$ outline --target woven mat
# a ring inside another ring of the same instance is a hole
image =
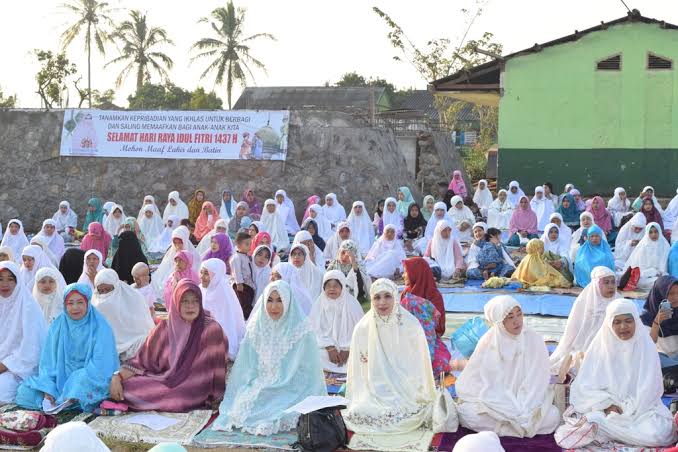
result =
[[[180,422],[161,431],[156,431],[144,426],[125,422],[126,419],[140,413],[134,413],[118,416],[100,416],[88,425],[103,439],[115,440],[132,443],[144,443],[153,445],[163,442],[174,442],[184,445],[190,444],[198,433],[203,429],[210,419],[212,414],[211,410],[197,410],[187,413],[173,413],[149,411],[144,414],[156,414],[175,419]]]
[[[200,447],[227,447],[262,448],[276,450],[283,450],[290,451],[297,450],[289,446],[297,441],[297,435],[296,431],[284,432],[269,436],[262,436],[254,435],[237,430],[228,432],[206,429],[194,437],[193,444]]]
[[[533,438],[525,438],[503,437],[500,440],[502,446],[506,452],[562,452],[562,449],[556,444],[552,434],[550,435],[538,435]],[[458,431],[454,433],[444,433],[441,441],[437,451],[451,452],[458,441],[463,437],[474,432],[470,430],[460,427]]]

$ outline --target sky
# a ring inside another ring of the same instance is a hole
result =
[[[375,5],[387,12],[406,32],[414,43],[422,47],[430,39],[447,38],[458,44],[467,26],[468,15],[461,14],[460,9],[477,10],[477,1],[487,1],[482,13],[471,27],[468,38],[475,39],[489,30],[504,47],[506,54],[547,41],[623,16],[627,12],[621,0],[364,0],[325,1],[321,0],[235,0],[236,6],[246,8],[245,34],[269,32],[278,39],[274,42],[264,40],[252,42],[251,54],[266,64],[267,72],[257,70],[249,86],[317,86],[337,82],[345,72],[355,71],[367,77],[382,77],[400,88],[425,88],[427,84],[409,64],[392,59],[397,53],[387,38],[388,27],[371,9]],[[3,63],[0,67],[0,87],[6,95],[18,95],[19,107],[32,108],[41,107],[34,78],[38,68],[32,50],[39,49],[59,51],[60,36],[73,18],[58,7],[64,0],[4,1],[0,8],[4,21],[0,29]],[[166,28],[174,44],[163,49],[175,62],[169,78],[177,85],[191,90],[198,86],[214,89],[225,102],[225,87],[214,85],[214,78],[199,79],[207,61],[190,62],[190,47],[196,40],[210,35],[211,30],[207,24],[197,22],[215,8],[226,4],[226,0],[195,0],[190,2],[171,0],[107,0],[117,9],[116,18],[125,18],[127,9],[134,8],[147,13],[149,23]],[[108,45],[105,56],[93,53],[92,87],[102,91],[113,87],[122,65],[102,67],[118,54],[114,45]],[[629,8],[638,8],[643,15],[678,24],[678,2],[674,0],[625,0]],[[82,86],[86,86],[86,57],[82,39],[77,39],[67,50],[67,55],[78,67],[83,76]],[[132,75],[116,92],[116,104],[127,106],[127,96],[133,92],[135,81]],[[233,92],[234,103],[241,90]],[[74,90],[70,99],[78,98]]]

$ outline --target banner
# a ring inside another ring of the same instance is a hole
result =
[[[157,158],[178,159],[233,159],[286,160],[289,119],[289,111],[122,111],[65,109],[60,151],[62,156]]]

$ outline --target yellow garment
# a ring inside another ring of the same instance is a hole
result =
[[[206,190],[200,188],[195,191],[193,196],[188,204],[189,216],[188,218],[191,223],[195,224],[196,221],[201,211],[203,203],[207,201]],[[203,200],[198,202],[197,198],[198,193],[203,193]]]
[[[520,282],[528,286],[543,286],[565,288],[571,287],[571,283],[559,272],[548,264],[544,257],[544,243],[539,239],[531,239],[526,246],[527,254],[520,263],[513,274],[512,279]]]

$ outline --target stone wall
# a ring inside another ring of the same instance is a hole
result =
[[[210,200],[219,201],[222,188],[229,187],[237,193],[252,187],[261,201],[269,197],[279,188],[284,188],[297,205],[297,215],[301,217],[308,195],[336,192],[340,201],[348,210],[353,200],[363,199],[372,213],[375,201],[389,194],[394,194],[400,185],[410,186],[419,199],[419,185],[407,168],[392,131],[367,127],[345,114],[333,112],[296,111],[291,114],[288,161],[182,160],[117,158],[59,157],[59,148],[63,111],[0,110],[0,156],[3,173],[0,194],[0,220],[5,228],[8,219],[18,217],[23,220],[27,230],[36,231],[44,218],[51,217],[62,199],[69,200],[82,222],[88,198],[95,196],[122,204],[127,214],[136,216],[144,195],[153,194],[163,210],[168,192],[178,190],[186,203],[196,188],[205,187]],[[433,134],[434,156],[426,158],[420,174],[427,190],[432,180],[449,180],[450,168],[456,168],[448,146],[441,145]]]
[[[471,182],[465,171],[462,159],[455,147],[449,134],[444,132],[420,133],[416,141],[419,147],[419,172],[416,178],[417,187],[421,190],[422,185],[424,194],[432,194],[435,196],[437,192],[437,183],[442,182],[449,183],[454,170],[461,170],[464,179],[470,195],[472,195],[472,187]]]

